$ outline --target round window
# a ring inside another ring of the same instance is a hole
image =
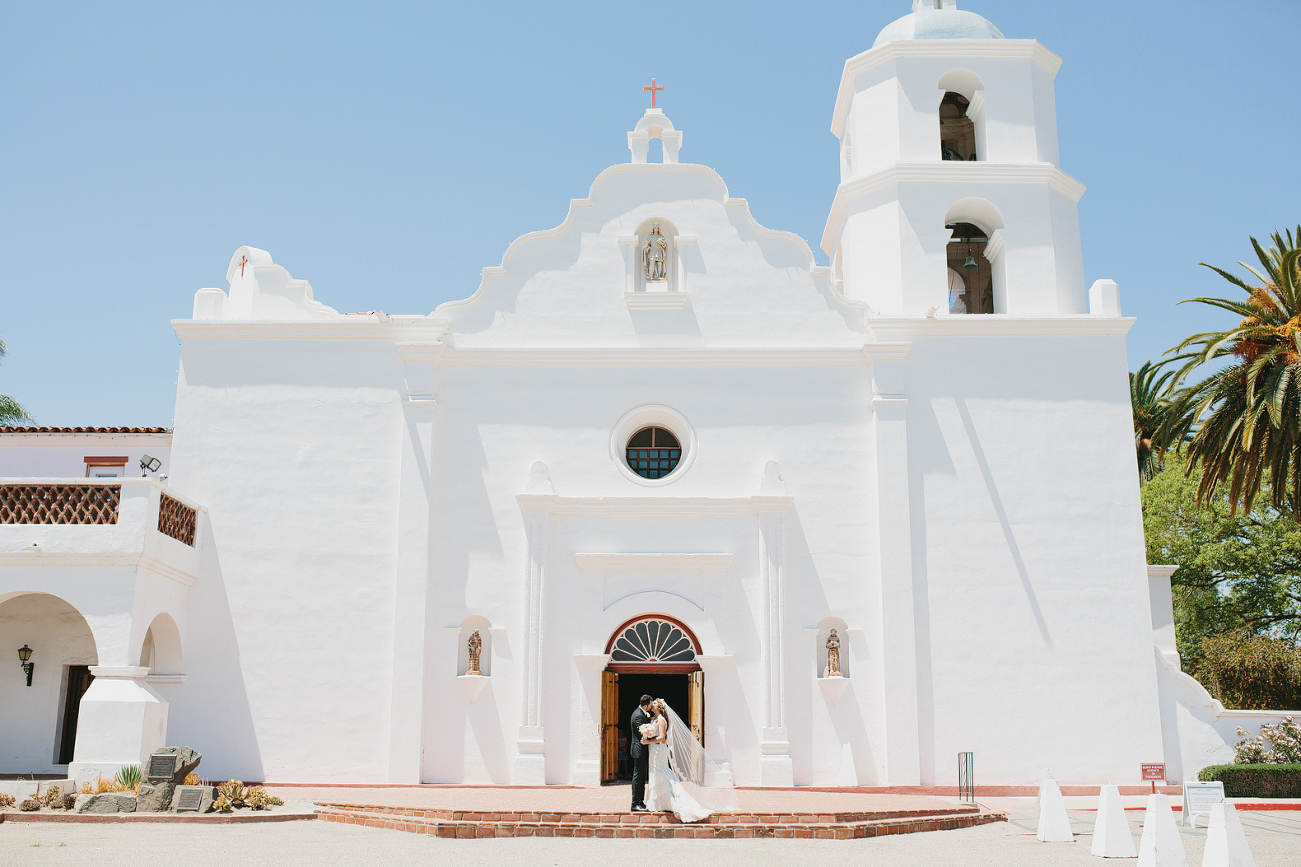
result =
[[[667,429],[653,426],[644,428],[638,431],[629,439],[626,449],[626,457],[629,468],[642,477],[649,479],[658,479],[668,475],[678,466],[682,453],[682,448],[677,438]]]

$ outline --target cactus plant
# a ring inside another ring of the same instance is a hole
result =
[[[137,790],[143,779],[142,767],[139,765],[124,765],[119,770],[114,781],[121,787],[121,790]]]
[[[40,810],[42,803],[41,801],[34,798],[30,798],[21,802],[19,806],[19,810],[26,812],[34,812]]]
[[[12,807],[15,803],[15,799],[13,795],[5,793],[0,793],[0,808]]]

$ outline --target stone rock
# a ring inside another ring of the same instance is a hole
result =
[[[207,813],[212,811],[214,801],[217,795],[216,787],[208,786],[177,786],[171,804],[171,812],[186,812]]]
[[[79,813],[127,813],[134,812],[136,808],[136,795],[128,792],[113,792],[115,793],[79,794],[72,812]]]
[[[186,776],[193,771],[200,763],[202,756],[198,751],[186,746],[179,747],[164,747],[154,751],[145,767],[146,779],[156,781],[168,778],[153,774],[153,756],[172,755],[173,761],[170,782],[177,784],[182,784]]]
[[[177,784],[170,782],[147,782],[140,785],[135,810],[137,812],[163,812],[169,810]]]

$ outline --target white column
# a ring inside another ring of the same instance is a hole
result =
[[[601,785],[601,755],[603,735],[603,680],[602,675],[610,660],[609,655],[596,654],[592,655],[575,655],[576,683],[574,706],[577,718],[572,729],[578,733],[577,759],[573,776],[573,785],[596,787]]]
[[[704,717],[705,747],[714,759],[730,763],[730,746],[727,735],[730,716],[728,683],[734,668],[734,658],[730,655],[698,655],[696,660],[704,674],[704,696],[705,700]]]
[[[635,269],[637,262],[637,244],[638,238],[634,236],[619,236],[618,241],[624,262],[625,273],[624,292],[629,293],[636,291],[637,283]]]
[[[753,498],[759,508],[761,581],[764,595],[763,658],[765,677],[764,723],[761,736],[761,783],[765,786],[793,786],[793,768],[785,710],[784,596],[785,514],[790,505],[790,498],[760,496]]]
[[[546,763],[544,734],[542,722],[542,688],[545,666],[544,604],[549,507],[555,496],[532,496],[518,495],[524,515],[526,539],[526,551],[524,577],[524,643],[522,665],[521,715],[513,782],[517,785],[546,785]]]
[[[405,391],[403,402],[402,452],[399,472],[397,545],[390,680],[390,708],[388,754],[388,783],[421,783],[422,766],[427,607],[431,558],[430,543],[433,443],[433,430],[437,406],[436,393],[438,361],[445,347],[441,343],[429,344],[398,344],[398,353],[404,365]]]
[[[907,400],[904,396],[903,358],[873,360],[872,365],[873,395],[871,428],[876,462],[877,537],[880,560],[881,619],[880,623],[885,744],[883,785],[920,785],[920,759],[915,616],[907,432]]]
[[[79,782],[94,781],[100,777],[112,779],[123,765],[144,765],[151,753],[166,745],[168,703],[144,681],[150,670],[142,666],[90,666],[94,680],[80,701],[74,757],[69,766],[69,777]]]

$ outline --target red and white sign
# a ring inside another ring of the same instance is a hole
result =
[[[1165,781],[1165,766],[1163,762],[1159,764],[1141,764],[1142,779],[1145,781]]]

